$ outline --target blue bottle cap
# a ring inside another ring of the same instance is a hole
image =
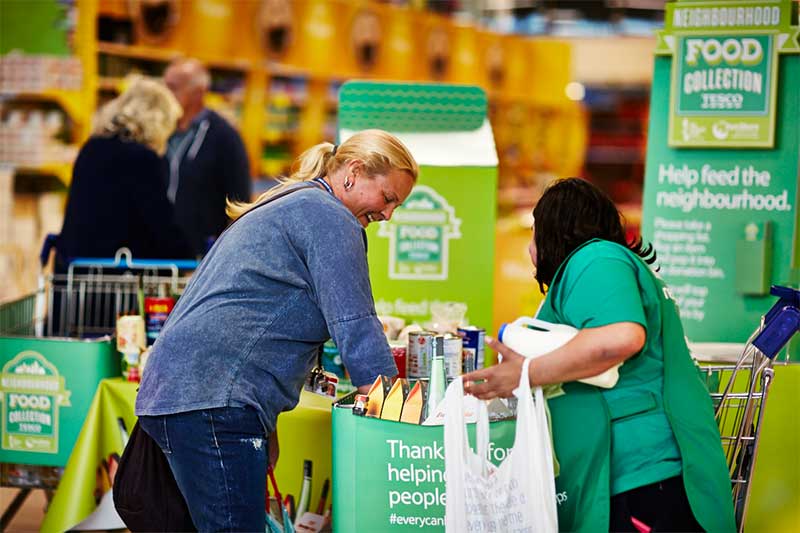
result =
[[[498,336],[497,337],[500,342],[504,342],[503,341],[504,332],[508,324],[509,323],[503,323],[500,327],[498,332]]]

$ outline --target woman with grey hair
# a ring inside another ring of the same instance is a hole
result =
[[[166,196],[166,165],[163,159],[167,140],[183,110],[167,88],[158,81],[137,76],[130,79],[127,89],[98,112],[91,136],[81,149],[74,165],[64,223],[56,246],[58,253],[57,268],[62,271],[74,257],[112,257],[120,247],[130,248],[134,258],[185,258],[192,254],[183,234],[173,222],[173,209]]]

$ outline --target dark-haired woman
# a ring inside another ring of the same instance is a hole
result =
[[[615,205],[603,192],[584,180],[569,178],[548,187],[534,210],[533,234],[529,250],[541,291],[547,294],[537,318],[574,327],[580,331],[568,344],[536,359],[529,366],[532,385],[565,384],[566,395],[550,401],[556,454],[562,466],[556,489],[560,495],[559,518],[561,530],[658,531],[735,531],[728,473],[708,392],[696,371],[685,342],[677,308],[664,284],[648,266],[656,260],[652,247],[626,242],[620,215]],[[464,375],[465,391],[484,399],[510,396],[519,379],[523,357],[492,338],[486,343],[504,357],[499,365]],[[618,382],[611,390],[570,382],[599,374],[621,363]]]

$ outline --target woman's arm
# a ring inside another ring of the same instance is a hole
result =
[[[532,385],[545,385],[573,381],[597,375],[639,353],[645,344],[646,334],[644,327],[635,322],[621,322],[599,327],[583,329],[565,345],[547,354],[532,360],[529,366],[529,374]],[[472,372],[463,376],[465,392],[472,394],[481,399],[490,399],[496,397],[509,397],[518,385],[524,357],[504,345],[495,339],[487,338],[487,345],[503,356],[502,362],[492,367]],[[482,379],[483,383],[474,383]]]

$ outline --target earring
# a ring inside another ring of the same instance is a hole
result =
[[[344,186],[345,190],[349,190],[351,189],[353,185],[348,176],[345,177]]]

